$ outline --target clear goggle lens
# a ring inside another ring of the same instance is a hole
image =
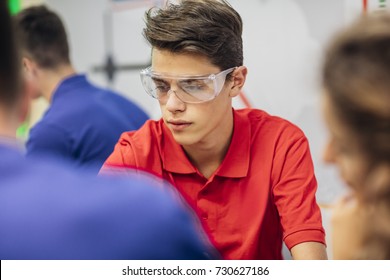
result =
[[[215,98],[221,92],[226,80],[226,76],[235,70],[237,67],[230,68],[219,73],[205,76],[176,76],[153,72],[149,66],[147,69],[142,70],[140,74],[142,83],[145,90],[150,96],[163,102],[167,101],[169,94],[173,91],[180,100],[186,103],[200,103],[209,101]],[[175,89],[172,89],[172,85],[175,85]]]

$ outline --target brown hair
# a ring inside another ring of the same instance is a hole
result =
[[[239,14],[224,0],[183,0],[178,4],[168,3],[166,7],[161,9],[153,8],[146,12],[145,16],[146,26],[144,30],[144,36],[152,47],[163,50],[167,50],[174,53],[190,53],[202,55],[208,58],[210,62],[217,66],[222,70],[243,65],[242,26],[242,20]]]
[[[327,51],[323,68],[323,84],[331,99],[335,112],[355,135],[360,145],[372,164],[382,162],[390,163],[390,14],[380,14],[367,16],[360,19],[354,24],[340,33],[333,41]]]
[[[69,54],[69,47],[65,28],[59,16],[51,10],[48,9],[43,5],[26,8],[15,16],[15,21],[18,34],[19,43],[24,51],[43,68],[55,68],[61,65],[70,63]]]
[[[10,15],[8,9],[8,1],[2,0],[0,2],[0,35],[1,39],[0,48],[0,99],[1,105],[5,105],[7,107],[15,104],[21,94],[21,75],[20,62],[15,42],[14,41],[14,32]]]

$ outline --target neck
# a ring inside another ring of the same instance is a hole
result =
[[[67,65],[63,65],[58,67],[55,69],[44,69],[41,71],[40,84],[40,91],[43,97],[50,103],[52,99],[53,94],[55,90],[62,81],[66,78],[70,76],[75,74],[75,70],[72,65],[68,64]]]
[[[10,109],[5,109],[1,107],[0,108],[0,137],[2,138],[6,138],[14,140],[16,140],[16,131],[19,124],[19,120],[18,119],[15,115],[11,114],[8,113]]]
[[[200,142],[190,146],[182,146],[187,155],[190,160],[194,165],[207,179],[211,177],[221,164],[225,157],[230,145],[232,137],[233,131],[233,113],[231,112],[225,120],[225,125],[219,125],[218,129],[216,129],[208,135],[207,139],[203,140]]]

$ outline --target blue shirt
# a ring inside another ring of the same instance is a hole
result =
[[[80,172],[76,173],[67,171],[57,163],[48,160],[44,162],[31,158],[25,158],[14,149],[0,144],[0,259],[163,259],[206,259],[214,255],[203,234],[197,221],[178,200],[176,195],[169,186],[160,187],[154,180],[146,177],[135,177],[130,181],[111,178],[100,178]]]
[[[74,75],[62,81],[53,94],[51,105],[41,120],[31,129],[27,145],[27,155],[41,155],[46,152],[71,161],[75,167],[88,167],[97,172],[112,151],[122,132],[139,129],[148,118],[147,114],[136,105],[125,98],[111,91],[93,86],[87,80],[85,75]]]

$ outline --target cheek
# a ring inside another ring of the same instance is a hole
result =
[[[188,106],[187,108],[187,112],[186,113],[194,117],[200,122],[204,123],[204,125],[208,125],[209,123],[213,123],[220,119],[219,115],[221,114],[221,107],[224,105],[216,99],[211,102],[203,103],[192,106]]]
[[[196,123],[197,124],[204,128],[212,126],[216,121],[215,110],[213,110],[208,107],[205,106],[201,108],[196,108],[200,110],[189,110],[188,114],[191,116],[192,116]]]
[[[338,161],[338,166],[342,179],[349,185],[353,184],[353,174],[355,173],[353,169],[353,166],[351,166],[351,162],[347,159],[346,158],[342,158],[342,159]]]

